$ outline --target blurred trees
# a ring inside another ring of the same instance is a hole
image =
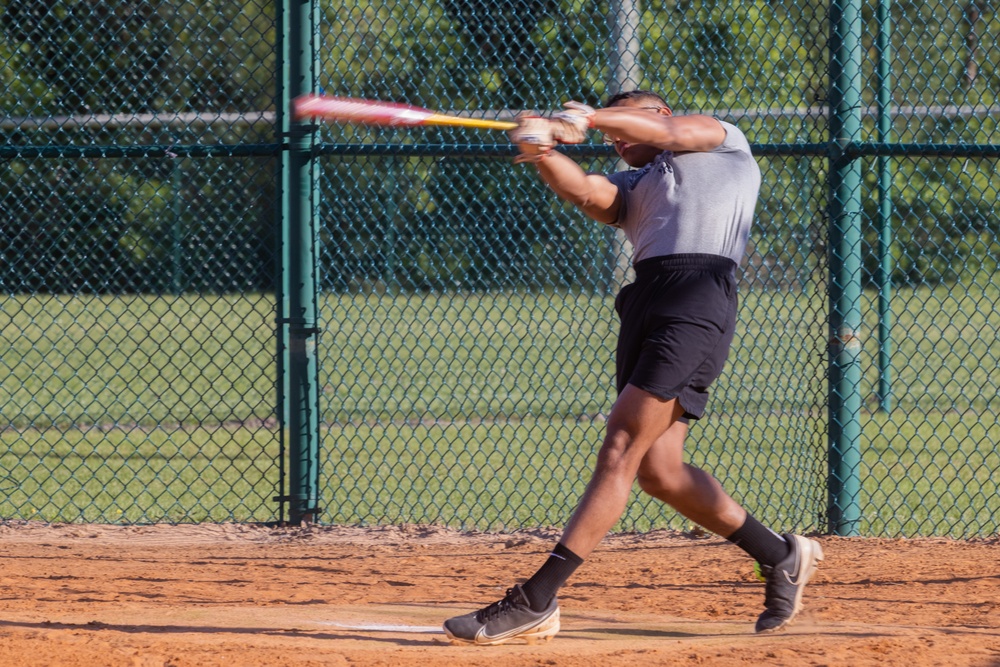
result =
[[[256,112],[273,104],[273,9],[265,0],[233,2],[69,0],[0,0],[0,103],[5,112],[0,137],[6,147],[71,147],[262,143],[272,141],[272,128],[259,122]],[[8,160],[0,178],[0,277],[3,290],[68,292],[220,290],[254,288],[270,283],[273,275],[273,166],[270,159],[195,159],[169,155],[165,158],[35,157]]]
[[[269,0],[0,0],[0,138],[6,146],[116,146],[274,143],[273,128],[255,115],[274,108],[276,8]],[[324,157],[321,212],[326,284],[331,289],[490,287],[569,285],[603,288],[607,278],[606,233],[554,199],[527,169],[511,167],[500,133],[447,129],[403,131],[324,126],[322,141],[347,146],[368,143],[433,146],[438,156]],[[0,179],[0,278],[4,291],[222,290],[272,287],[274,166],[270,158],[105,158],[35,157],[6,160]],[[320,86],[328,93],[404,101],[442,110],[550,109],[571,98],[598,105],[608,94],[609,4],[576,0],[324,0],[319,4]],[[756,144],[826,142],[826,5],[817,3],[657,0],[639,4],[640,85],[663,92],[680,112],[708,110],[738,122]],[[894,3],[893,94],[898,113],[892,140],[910,143],[997,143],[996,115],[981,111],[997,104],[1000,21],[987,4]],[[896,281],[913,283],[956,279],[997,254],[995,161],[927,157],[893,159]],[[754,245],[761,265],[795,267],[823,262],[825,161],[819,158],[764,158],[765,182]],[[875,59],[873,6],[865,5],[863,99],[872,105]],[[866,161],[865,218],[875,217],[874,177]],[[608,153],[595,149],[588,164],[596,171],[616,168]],[[872,115],[866,114],[864,140],[874,140]],[[460,155],[457,146],[471,146],[478,158]],[[866,249],[869,269],[878,260]],[[187,113],[183,124],[168,118]]]

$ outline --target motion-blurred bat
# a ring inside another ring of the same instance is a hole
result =
[[[434,111],[406,104],[363,99],[310,94],[301,96],[293,100],[293,117],[297,120],[303,120],[311,117],[335,122],[387,126],[444,126],[467,127],[498,130],[510,130],[516,128],[518,123],[438,113]]]

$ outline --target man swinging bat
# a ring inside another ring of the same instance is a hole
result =
[[[613,96],[602,110],[574,102],[549,117],[523,117],[509,135],[521,152],[515,161],[533,164],[542,180],[558,195],[598,222],[622,228],[634,248],[635,281],[622,289],[614,302],[621,321],[616,357],[617,398],[611,410],[593,476],[560,539],[541,568],[522,585],[512,585],[504,598],[477,611],[444,621],[445,632],[454,642],[493,645],[517,639],[549,639],[559,631],[558,591],[619,520],[626,507],[633,483],[692,521],[737,545],[759,563],[766,579],[764,609],[756,623],[757,633],[782,630],[801,611],[803,590],[824,555],[818,542],[795,534],[779,535],[760,523],[726,493],[714,476],[683,461],[683,450],[690,420],[703,417],[712,382],[721,375],[735,331],[737,304],[736,270],[743,257],[762,179],[745,135],[735,126],[705,115],[675,116],[664,99],[649,91],[632,91]],[[632,170],[605,175],[586,174],[572,159],[554,149],[557,143],[581,143],[589,129],[598,129]]]

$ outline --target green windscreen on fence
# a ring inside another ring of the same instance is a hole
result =
[[[590,476],[614,395],[615,294],[632,278],[625,239],[557,199],[528,165],[513,165],[514,151],[501,131],[448,128],[381,128],[289,121],[290,93],[305,80],[314,92],[414,104],[438,111],[509,120],[520,110],[548,113],[570,99],[598,106],[612,93],[642,87],[664,94],[677,114],[710,113],[743,129],[764,175],[752,237],[739,275],[740,317],[730,360],[686,446],[691,461],[714,473],[740,502],[774,529],[872,535],[990,535],[1000,530],[1000,433],[997,396],[1000,217],[998,206],[1000,19],[984,3],[792,2],[670,2],[533,0],[221,1],[0,0],[0,374],[0,519],[115,522],[270,521],[301,518],[304,490],[318,499],[308,518],[335,524],[429,523],[488,530],[564,525]],[[690,526],[673,511],[636,495],[617,530]],[[596,134],[566,152],[594,173],[624,168]]]

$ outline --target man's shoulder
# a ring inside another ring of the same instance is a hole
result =
[[[744,151],[750,154],[750,146],[749,141],[745,134],[737,125],[718,118],[716,118],[726,132],[726,138],[720,146],[723,149]]]

